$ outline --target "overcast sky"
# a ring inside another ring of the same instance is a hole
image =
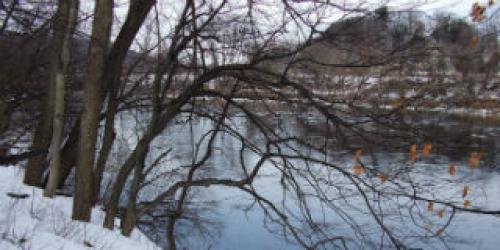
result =
[[[488,0],[330,0],[336,3],[343,2],[349,2],[355,5],[359,4],[361,2],[372,2],[374,7],[386,3],[392,10],[397,9],[414,9],[416,8],[427,12],[430,14],[436,12],[448,12],[453,13],[459,17],[466,18],[468,17],[472,6],[474,2],[478,2],[483,5],[487,4]],[[128,0],[115,0],[116,7],[115,10],[119,16],[125,16],[127,8],[127,4]],[[93,1],[83,1],[82,9],[92,10],[93,6]],[[158,0],[159,4],[168,3],[169,7],[172,7],[172,3],[180,3],[183,1]],[[500,9],[500,0],[495,0],[495,4],[493,9]],[[230,0],[236,2],[245,2],[248,0]],[[300,3],[300,0],[296,1]]]
[[[469,16],[469,13],[474,2],[478,2],[483,5],[487,5],[488,0],[385,0],[388,6],[392,9],[411,9],[415,8],[429,12],[450,12],[455,14],[459,17],[463,17],[464,18]],[[365,0],[374,3],[375,5],[379,5],[384,1],[378,0]],[[495,7],[498,8],[500,4],[500,0],[495,0]],[[343,0],[354,3],[362,1],[352,0]]]
[[[436,11],[441,12],[451,12],[456,14],[457,16],[462,17],[467,17],[469,14],[471,7],[476,0],[442,0],[438,1],[431,1],[435,3],[426,5],[423,8],[424,10],[434,12]],[[487,1],[483,0],[478,2],[483,3],[485,4]]]
[[[344,4],[345,6],[358,7],[365,9],[374,9],[383,5],[387,5],[390,10],[406,10],[415,9],[424,11],[430,16],[437,12],[452,13],[460,18],[468,19],[471,8],[474,2],[478,2],[483,5],[487,4],[488,0],[329,0],[337,4]],[[119,21],[115,19],[113,31],[115,37],[126,15],[129,0],[115,0],[115,12]],[[167,11],[175,13],[178,8],[180,10],[184,1],[178,0],[157,0],[160,12]],[[93,9],[93,1],[87,0],[82,0],[81,9],[85,12],[91,13]],[[486,12],[488,17],[493,12],[498,13],[494,16],[500,16],[500,0],[495,0],[495,6]],[[295,0],[294,7],[306,6],[312,3],[310,0]],[[246,5],[247,0],[229,0],[229,4]],[[253,0],[257,3],[268,2],[271,6],[274,1],[279,2],[282,0]],[[90,33],[91,26],[89,22],[79,27],[84,29]],[[162,23],[170,28],[173,24],[171,20]],[[139,37],[145,35],[140,32]],[[275,17],[280,19],[280,14]],[[176,16],[168,15],[171,18]],[[330,17],[334,18],[335,14]],[[216,2],[219,0],[213,0]]]

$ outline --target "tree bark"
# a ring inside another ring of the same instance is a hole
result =
[[[116,95],[116,88],[112,89],[108,96],[108,103],[106,111],[106,125],[105,123],[102,145],[96,164],[94,179],[94,183],[93,206],[98,202],[101,188],[101,182],[103,173],[105,169],[106,163],[112,148],[113,143],[115,139],[116,135],[114,131],[114,123],[115,115],[117,111],[118,101]]]
[[[125,218],[121,222],[121,230],[122,234],[129,237],[136,224],[137,219],[138,215],[136,205],[138,194],[140,190],[140,186],[143,181],[144,177],[143,171],[144,167],[144,162],[148,152],[149,146],[148,144],[144,145],[139,145],[135,158],[134,177],[130,189],[128,202],[126,212]]]
[[[101,89],[106,57],[110,40],[111,27],[113,15],[113,0],[96,0],[95,5],[94,18],[92,30],[90,52],[86,80],[83,87],[84,92],[82,117],[80,125],[79,160],[76,171],[75,194],[73,202],[73,213],[72,218],[76,220],[86,221],[90,220],[93,196],[93,172],[95,153],[95,144],[97,137],[102,98]]]
[[[106,207],[106,213],[103,224],[104,227],[110,229],[114,228],[115,217],[118,212],[118,205],[119,201],[123,188],[130,173],[133,170],[135,161],[135,156],[137,153],[137,147],[129,156],[124,164],[122,165],[113,185],[110,199]],[[139,143],[143,143],[141,140]]]
[[[61,142],[64,123],[64,97],[65,93],[64,86],[65,83],[63,70],[62,72],[57,72],[55,87],[55,97],[56,95],[54,106],[53,126],[52,143],[49,153],[51,155],[51,159],[49,169],[49,174],[47,183],[45,187],[43,195],[46,197],[52,197],[55,193],[58,186],[59,181],[61,172],[61,151],[60,146]]]
[[[105,92],[112,92],[118,88],[119,88],[119,82],[122,66],[128,51],[138,31],[155,2],[155,0],[133,0],[130,5],[126,20],[121,29],[109,53],[105,67],[104,76],[105,89],[102,93],[102,99],[104,99],[106,94]],[[63,176],[60,184],[63,185],[75,164],[75,160],[77,157],[80,121],[82,119],[78,119],[73,128],[68,139],[63,148]]]
[[[59,183],[59,187],[63,187],[74,166],[76,165],[78,156],[78,142],[80,129],[79,131],[80,124],[81,118],[80,116],[75,122],[62,149],[61,168],[61,177]]]
[[[67,9],[69,5],[67,1],[59,1],[55,18],[54,33],[52,40],[52,44],[50,66],[50,77],[43,102],[44,107],[40,116],[33,138],[31,149],[31,151],[48,151],[51,142],[53,126],[53,118],[55,94],[55,84],[57,75],[56,72],[58,72],[60,67],[60,58],[64,36],[63,32],[68,15]],[[48,165],[45,154],[43,154],[29,159],[25,170],[24,183],[27,185],[41,187],[43,186],[43,175]]]
[[[108,93],[108,105],[106,115],[106,122],[104,130],[104,134],[102,147],[100,151],[96,166],[94,181],[94,191],[93,204],[96,204],[100,194],[100,186],[105,166],[115,138],[114,127],[114,121],[118,105],[118,101],[117,96],[119,85],[122,66],[129,48],[138,31],[156,1],[152,0],[134,0],[131,1],[126,20],[111,50],[106,67],[105,80]]]
[[[31,151],[47,151],[48,147],[50,146],[50,142],[52,133],[52,126],[53,118],[52,120],[53,100],[53,91],[49,90],[53,88],[50,85],[47,91],[46,97],[43,103],[44,109],[41,114],[34,134],[31,149]],[[46,158],[46,154],[42,154],[29,159],[26,166],[25,171],[24,180],[24,184],[39,187],[43,187],[43,175],[46,169],[48,164]]]
[[[0,98],[0,135],[1,135],[7,130],[9,123],[9,117],[8,113],[9,111],[8,104],[2,100]]]
[[[167,226],[167,250],[176,250],[175,235],[174,228],[175,230],[175,224],[177,220],[176,215],[174,215],[169,218],[169,220],[170,220]]]
[[[64,100],[65,94],[65,76],[70,60],[71,43],[78,13],[79,1],[77,0],[73,0],[69,1],[60,1],[59,7],[66,7],[64,16],[68,18],[64,20],[62,18],[58,20],[61,24],[55,25],[63,30],[55,30],[55,36],[62,36],[63,40],[61,52],[59,56],[60,66],[56,68],[55,77],[55,95],[53,128],[53,132],[51,153],[52,155],[51,160],[50,173],[47,185],[44,191],[44,196],[52,197],[54,195],[59,183],[61,168],[61,149],[60,149],[64,124],[64,108],[65,104]]]

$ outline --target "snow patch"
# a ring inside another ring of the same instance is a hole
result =
[[[1,167],[0,176],[0,227],[0,249],[28,249],[32,250],[43,249],[114,249],[118,250],[137,249],[161,249],[138,230],[134,230],[130,238],[123,236],[117,231],[112,231],[101,227],[105,213],[97,208],[92,210],[92,221],[88,223],[71,220],[72,198],[64,197],[46,198],[42,196],[43,190],[23,185],[22,182],[24,171],[17,167]],[[30,196],[24,199],[11,197],[7,194],[26,194]]]

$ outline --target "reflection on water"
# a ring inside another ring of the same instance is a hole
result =
[[[387,128],[371,128],[368,139],[379,143],[371,144],[337,128],[313,116],[295,117],[281,115],[268,117],[266,125],[274,127],[277,134],[296,136],[307,144],[327,148],[325,160],[349,171],[352,164],[352,149],[359,147],[365,150],[362,160],[366,165],[398,178],[410,178],[424,192],[435,198],[451,202],[461,200],[461,191],[464,183],[471,188],[470,199],[477,205],[493,210],[500,210],[500,177],[499,173],[500,127],[496,124],[481,123],[446,117],[408,115],[402,118],[405,122],[417,123],[422,127],[417,131],[391,130]],[[257,178],[254,186],[257,192],[288,213],[288,220],[296,225],[312,241],[322,238],[324,233],[344,237],[347,247],[357,249],[385,248],[391,246],[387,236],[376,223],[364,204],[363,198],[356,194],[356,188],[343,176],[335,175],[313,164],[290,160],[292,168],[296,175],[293,183],[283,184],[287,171],[272,163],[266,163]],[[248,194],[235,188],[212,186],[193,188],[186,210],[176,228],[179,249],[301,249],[285,227],[277,222],[276,215],[269,214],[265,204],[260,204]],[[498,217],[457,212],[445,209],[442,216],[436,216],[440,208],[438,203],[434,211],[425,211],[426,202],[415,202],[404,197],[384,197],[369,192],[369,199],[389,212],[383,216],[384,221],[409,247],[427,249],[497,249],[500,221]],[[158,180],[155,184],[144,188],[140,195],[143,200],[150,200],[175,180],[183,177],[182,166],[191,164],[197,148],[203,148],[206,144],[195,145],[214,125],[213,121],[203,118],[181,117],[153,142],[153,150],[148,157],[150,163],[165,150],[171,150],[161,167],[149,174]],[[253,124],[243,117],[234,114],[227,122],[232,129],[249,139],[255,150],[242,149],[242,143],[229,132],[217,135],[213,154],[196,175],[201,178],[226,178],[237,179],[245,176],[241,162],[250,167],[261,158],[256,151],[265,149],[265,137]],[[161,244],[165,244],[165,222],[162,215],[168,214],[168,209],[160,209],[144,218],[140,227]],[[432,154],[409,167],[406,163],[406,151],[410,143],[421,143],[426,141],[433,142]],[[131,125],[129,117],[123,116],[119,129],[126,132],[122,133],[122,152],[136,143],[135,125]],[[473,171],[466,167],[468,154],[473,151],[485,152],[480,168]],[[366,172],[366,180],[389,193],[399,185],[406,185],[397,181],[380,184],[375,177]],[[301,154],[313,157],[319,157],[314,151],[298,145],[293,149],[302,149]],[[447,167],[451,161],[457,165],[456,176],[448,176]],[[328,204],[320,203],[315,187],[322,187],[322,198],[330,199]],[[342,248],[341,241],[325,245],[325,249]],[[450,216],[454,216],[444,232],[437,232],[447,221]],[[303,196],[294,195],[294,185],[299,185]],[[307,207],[301,205],[300,199],[305,199]],[[312,221],[320,227],[308,225]],[[306,216],[309,220],[303,220],[300,216]]]

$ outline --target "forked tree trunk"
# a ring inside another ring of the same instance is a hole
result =
[[[80,125],[80,134],[78,163],[76,171],[75,195],[73,202],[73,211],[72,218],[76,220],[86,221],[90,220],[93,196],[93,172],[95,153],[95,143],[97,139],[98,127],[102,99],[101,89],[106,57],[110,40],[111,27],[113,15],[113,0],[95,0],[94,19],[92,29],[90,53],[86,78],[83,88],[84,91],[82,119]]]
[[[111,52],[110,52],[105,80],[108,93],[108,104],[106,112],[106,121],[102,146],[97,160],[94,178],[94,192],[93,203],[96,204],[100,193],[102,177],[115,137],[114,128],[114,121],[118,105],[117,95],[120,81],[120,75],[123,63],[128,50],[139,29],[155,2],[154,0],[131,0],[126,20],[118,36]]]
[[[109,53],[106,64],[104,80],[105,85],[101,96],[103,100],[107,91],[111,92],[116,91],[119,85],[121,70],[127,53],[138,31],[155,2],[155,0],[131,0],[127,17]],[[60,185],[63,185],[76,162],[78,147],[79,132],[81,117],[80,116],[70,133],[69,137],[63,148],[63,177],[61,178]],[[108,157],[98,156],[103,159]],[[104,150],[100,153],[106,153]],[[108,122],[108,117],[106,119]]]
[[[67,1],[60,1],[59,8],[67,7],[61,11],[65,12],[62,16],[66,17],[66,19],[59,18],[58,21],[61,24],[56,24],[56,27],[61,28],[61,30],[55,29],[55,37],[62,36],[63,38],[61,53],[59,56],[60,65],[54,69],[55,78],[55,93],[54,114],[52,140],[50,173],[47,184],[44,191],[44,196],[52,197],[54,195],[59,183],[61,171],[61,145],[64,122],[64,108],[65,104],[64,100],[65,94],[65,76],[69,63],[70,63],[71,43],[78,13],[79,1],[75,0]]]

